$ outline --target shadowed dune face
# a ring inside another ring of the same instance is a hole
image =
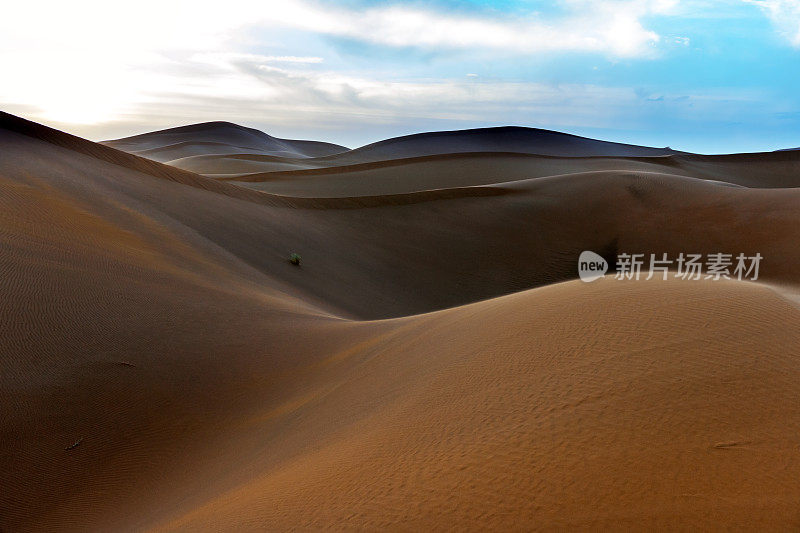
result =
[[[250,190],[113,150],[6,116],[0,139],[0,322],[0,528],[4,531],[81,530],[448,529],[659,528],[798,528],[798,444],[799,312],[794,302],[800,259],[798,248],[798,190],[772,188],[793,176],[794,158],[761,156],[550,159],[499,155],[496,180],[465,172],[480,156],[432,158],[344,171],[310,171],[283,195]],[[760,283],[660,280],[624,282],[608,277],[588,285],[575,280],[577,256],[586,249],[604,253],[740,252],[763,255]],[[420,169],[420,165],[461,161],[463,173]],[[538,175],[513,174],[517,159],[539,165]],[[286,261],[293,251],[303,256],[300,268]]]
[[[792,244],[798,224],[797,191],[741,188],[655,173],[592,172],[479,187],[460,187],[412,194],[309,199],[288,207],[278,199],[248,191],[251,196],[263,196],[273,207],[192,187],[169,192],[168,183],[142,184],[139,176],[108,165],[93,170],[106,181],[105,195],[112,186],[127,196],[119,202],[128,203],[132,197],[194,232],[248,266],[336,312],[367,319],[394,317],[440,309],[576,277],[576,259],[583,249],[602,251],[612,247],[632,253],[726,252],[760,253],[766,257],[761,276],[777,282],[792,282],[798,251]],[[21,136],[15,149],[21,156],[13,172],[36,170],[42,174],[67,163],[66,175],[83,175],[74,153],[41,146]],[[290,267],[286,260],[290,252],[299,252],[305,260],[301,270]],[[80,160],[93,167],[99,163],[85,156]],[[113,169],[115,178],[107,177],[108,168]],[[95,203],[90,195],[83,202]],[[83,194],[95,194],[83,187]],[[237,188],[208,181],[221,187]]]

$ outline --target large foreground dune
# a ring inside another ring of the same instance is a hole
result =
[[[793,152],[709,157],[625,147],[626,153],[596,153],[568,136],[536,134],[568,143],[563,153],[538,154],[463,141],[427,139],[434,154],[374,145],[360,149],[385,159],[353,161],[343,147],[281,140],[226,126],[229,138],[188,139],[204,127],[160,134],[179,151],[202,142],[244,146],[256,155],[296,161],[342,158],[334,165],[307,164],[307,170],[212,179],[2,114],[0,128],[0,405],[0,531],[156,531],[329,529],[381,530],[478,529],[798,529],[800,492],[800,311],[797,305],[800,156]],[[589,285],[575,279],[579,252],[589,249],[613,262],[618,253],[740,252],[764,256],[758,281],[618,281],[610,275]],[[291,156],[270,154],[261,143],[276,141],[295,151]],[[158,142],[132,151],[153,158]],[[299,269],[286,260],[292,251],[303,255]]]

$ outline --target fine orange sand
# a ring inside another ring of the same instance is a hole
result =
[[[279,183],[283,189],[255,191],[114,150],[4,114],[0,116],[0,288],[0,531],[483,530],[623,529],[786,530],[800,529],[800,311],[797,304],[800,155],[790,152],[728,156],[618,154],[578,156],[568,138],[562,154],[506,153],[453,154],[402,153],[412,161],[348,162],[241,184]],[[610,276],[588,285],[575,280],[577,255],[586,248],[600,253],[759,252],[764,256],[759,282],[617,281]],[[344,158],[346,148],[289,141],[343,155],[293,154],[294,159]],[[475,160],[499,173],[491,178],[471,169]],[[166,130],[166,142],[196,142]],[[286,261],[291,251],[303,255],[300,269]]]

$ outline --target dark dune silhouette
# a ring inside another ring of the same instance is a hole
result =
[[[233,130],[262,140],[266,134],[226,123],[208,123],[141,135],[107,144],[193,172],[263,191],[292,196],[326,195],[335,196],[397,194],[426,189],[492,184],[498,182],[583,172],[616,170],[663,173],[761,188],[785,188],[798,186],[800,171],[800,151],[787,151],[709,156],[607,142],[533,128],[509,127],[426,133],[390,139],[352,150],[337,147],[338,153],[316,157],[256,152],[254,148],[238,148],[235,143],[246,144],[244,139],[229,136]],[[169,144],[176,135],[184,140],[179,146]],[[176,149],[187,155],[172,160]]]
[[[228,122],[209,122],[162,130],[111,141],[104,141],[105,145],[130,152],[135,152],[158,161],[168,161],[194,155],[212,153],[230,153],[231,148],[240,153],[248,153],[299,158],[327,156],[348,150],[344,147],[325,142],[279,139],[257,130]]]
[[[238,170],[264,171],[337,166],[467,152],[502,152],[567,157],[612,156],[630,157],[667,155],[678,153],[670,149],[650,148],[596,140],[558,132],[524,127],[503,127],[424,133],[393,138],[371,144],[352,150],[336,145],[311,141],[291,141],[275,138],[257,130],[225,122],[211,122],[163,130],[112,141],[104,141],[106,145],[205,174],[242,174]]]
[[[365,162],[450,153],[473,152],[509,152],[551,156],[572,157],[603,156],[629,157],[669,155],[679,153],[667,148],[652,148],[597,140],[559,132],[534,128],[509,126],[505,127],[484,128],[415,134],[381,141],[346,152],[327,157],[336,161]]]

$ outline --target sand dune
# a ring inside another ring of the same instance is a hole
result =
[[[351,150],[338,147],[336,154],[313,157],[277,151],[268,153],[234,145],[247,143],[238,137],[228,138],[229,130],[239,133],[238,128],[255,137],[256,131],[225,123],[210,123],[145,134],[127,140],[111,141],[105,144],[219,180],[228,180],[245,187],[282,195],[297,196],[321,195],[339,197],[406,193],[426,189],[485,185],[499,182],[591,171],[616,171],[655,172],[725,182],[757,188],[788,188],[800,185],[800,151],[781,151],[762,153],[708,156],[600,141],[550,131],[527,128],[493,128],[421,134],[391,139]],[[227,139],[230,144],[207,142],[211,131],[217,139]],[[167,144],[176,136],[190,140],[177,145]],[[145,151],[141,146],[157,146]]]
[[[313,158],[282,157],[257,153],[232,153],[216,154],[206,151],[197,155],[184,157],[169,161],[170,165],[186,170],[217,178],[234,177],[266,172],[299,170],[317,168],[324,168]],[[139,152],[139,156],[150,157],[144,152]]]
[[[200,154],[253,153],[257,154],[296,157],[316,157],[327,156],[348,150],[345,147],[324,142],[283,139],[273,137],[261,131],[227,122],[208,122],[153,132],[102,143],[114,148],[143,155],[158,161],[167,161]]]
[[[328,196],[394,194],[429,188],[443,188],[457,186],[487,185],[498,182],[593,171],[618,171],[659,173],[728,183],[757,188],[791,188],[800,186],[800,154],[751,154],[740,156],[703,156],[691,155],[633,158],[587,157],[577,158],[557,158],[522,154],[494,153],[478,154],[470,153],[414,158],[336,167],[287,171],[276,171],[242,175],[220,173],[215,177],[250,188],[290,196],[305,196],[311,191]],[[222,163],[218,169],[232,171],[243,168]]]
[[[473,152],[511,152],[565,157],[572,156],[584,157],[589,156],[657,156],[678,153],[668,148],[651,148],[596,140],[558,132],[533,128],[519,127],[499,127],[415,134],[381,141],[328,157],[339,162],[364,162],[450,153]]]
[[[766,289],[740,284],[688,287],[680,282],[619,286],[606,282],[587,288],[573,282],[403,321],[395,325],[400,332],[366,349],[369,357],[346,370],[334,390],[301,390],[284,405],[277,420],[272,409],[246,430],[279,435],[266,450],[238,451],[221,460],[231,478],[225,492],[158,522],[156,530],[325,528],[333,523],[346,528],[383,529],[553,529],[786,528],[798,526],[795,430],[800,422],[792,399],[796,396],[798,311]],[[236,459],[246,456],[247,471]]]
[[[652,148],[595,140],[552,131],[519,127],[487,128],[417,134],[389,139],[351,150],[335,145],[310,141],[288,141],[274,138],[262,132],[229,123],[215,122],[187,126],[154,132],[103,143],[109,146],[210,176],[334,167],[440,155],[467,153],[497,153],[530,154],[563,157],[587,157],[594,156],[627,157],[661,156],[680,153],[667,148]]]
[[[790,152],[708,158],[695,156],[549,158],[522,154],[433,156],[340,169],[311,170],[249,184],[277,184],[270,193],[248,189],[86,141],[7,115],[0,116],[0,324],[0,531],[384,529],[796,529],[800,524],[797,507],[800,347],[797,299],[799,191],[795,186],[797,160]],[[764,256],[759,283],[697,281],[575,282],[577,255],[588,248],[612,260],[618,252],[759,252]],[[304,257],[300,269],[286,261],[292,251]]]

